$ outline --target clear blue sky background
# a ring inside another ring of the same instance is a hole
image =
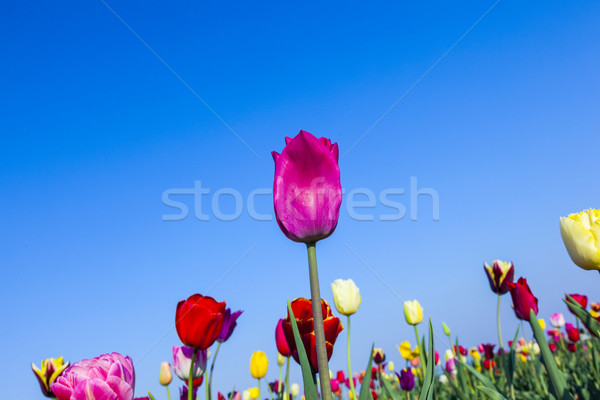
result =
[[[268,378],[277,377],[273,333],[277,319],[285,315],[285,299],[309,295],[305,248],[285,238],[274,221],[255,221],[245,212],[235,222],[218,221],[211,212],[211,198],[219,188],[234,188],[246,199],[251,190],[271,187],[274,167],[269,151],[283,149],[285,138],[303,129],[338,142],[343,155],[492,5],[492,1],[283,3],[117,2],[107,3],[261,158],[256,157],[100,1],[5,2],[0,17],[0,133],[0,204],[3,214],[0,234],[2,349],[5,398],[42,398],[28,363],[61,355],[72,362],[115,350],[133,356],[137,374],[137,397],[149,391],[166,398],[157,381],[160,361],[171,359],[171,346],[180,343],[173,327],[176,302],[194,293],[207,293],[244,312],[235,333],[218,354],[214,385],[220,391],[253,386],[248,367],[251,352],[263,349],[271,361]],[[440,221],[432,221],[432,199],[420,197],[417,221],[355,221],[347,215],[345,201],[336,233],[317,247],[323,298],[332,300],[329,283],[338,278],[353,278],[362,291],[363,303],[353,322],[354,368],[364,368],[372,341],[400,366],[397,344],[415,338],[402,313],[402,300],[418,298],[440,334],[442,320],[469,346],[496,340],[495,299],[482,272],[482,263],[497,258],[515,261],[516,276],[525,276],[540,301],[540,316],[566,310],[560,299],[564,292],[582,292],[599,301],[599,274],[575,268],[564,249],[558,227],[559,217],[589,207],[599,208],[598,153],[600,94],[600,3],[593,1],[502,1],[340,161],[344,189],[368,188],[378,195],[385,188],[405,188],[407,193],[395,198],[409,208],[410,177],[439,193]],[[193,187],[195,180],[211,190],[201,205],[210,222],[194,219],[191,196],[179,198],[190,207],[190,217],[180,222],[162,222],[163,215],[175,213],[160,200],[166,189]],[[514,333],[517,323],[506,296],[502,305],[505,340]],[[345,366],[345,331],[330,362],[334,371]],[[256,210],[272,215],[272,200],[266,195],[256,199]],[[234,211],[232,198],[223,198],[219,206],[226,214]],[[359,213],[389,214],[391,209],[380,206]],[[294,381],[299,381],[299,368],[293,365]],[[439,350],[448,348],[439,335]]]

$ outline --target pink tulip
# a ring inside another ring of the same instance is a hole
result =
[[[279,319],[276,328],[275,334],[276,346],[280,354],[285,357],[290,357],[292,354],[284,334],[283,327],[283,319]]]
[[[117,353],[112,353],[74,363],[52,384],[52,390],[58,400],[93,400],[97,399],[116,400],[132,400],[134,395],[135,375],[133,364],[131,358]]]
[[[188,382],[193,354],[194,349],[186,346],[173,346],[173,370],[178,377],[185,382]],[[206,369],[207,359],[207,350],[197,351],[192,374],[194,379],[200,378]]]
[[[337,225],[342,197],[342,192],[338,162],[339,152],[337,143],[332,144],[331,140],[323,137],[318,139],[310,133],[301,130],[299,134],[293,139],[286,137],[286,146],[280,154],[275,151],[271,152],[275,162],[275,175],[273,191],[274,205],[277,221],[284,234],[293,241],[305,243],[314,243],[331,235],[335,229]]]

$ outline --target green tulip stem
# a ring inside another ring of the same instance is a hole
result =
[[[272,392],[271,387],[269,383],[268,382],[267,380],[267,388],[269,392],[270,396],[270,399],[273,400],[273,390]],[[259,398],[258,400],[260,400]]]
[[[218,342],[217,348],[216,348],[211,365],[209,377],[208,381],[206,383],[207,396],[207,400],[211,400],[211,394],[212,380],[214,367],[215,363],[220,347],[222,343]]]
[[[419,367],[420,377],[422,379],[424,379],[425,359],[425,349],[420,348],[422,347],[419,334],[418,331],[417,324],[414,325],[415,336],[416,335],[417,344],[419,348],[419,355],[420,363]]]
[[[194,348],[192,357],[190,365],[189,377],[188,378],[188,400],[193,400],[193,394],[192,396],[193,388],[193,373],[195,361],[197,354],[198,349]]]
[[[279,376],[277,388],[277,394],[278,396],[281,392],[282,384],[282,365],[279,365]]]
[[[350,387],[351,392],[353,396],[353,399],[356,399],[356,395],[355,390],[352,373],[351,364],[351,353],[350,336],[351,330],[350,315],[348,315],[347,318],[347,353],[348,371]]]
[[[501,309],[501,296],[499,293],[498,297],[497,312],[497,325],[498,331],[499,345],[500,349],[503,349],[503,343],[501,329],[500,311]]]
[[[168,399],[169,400],[171,400],[171,398],[168,385],[165,386],[166,388]]]
[[[207,379],[208,381],[208,376],[207,371],[204,372],[205,390],[206,396],[206,400],[209,400],[210,394],[209,385]]]
[[[289,371],[290,361],[290,357],[286,357],[286,367],[285,386],[285,400],[289,400]]]
[[[259,377],[258,380],[258,395],[257,399],[260,400],[261,400],[261,381]]]
[[[333,400],[332,396],[329,372],[326,346],[322,311],[318,275],[316,253],[316,243],[308,243],[307,247],[312,306],[314,325],[316,348],[318,365],[319,379],[321,384],[322,400]]]

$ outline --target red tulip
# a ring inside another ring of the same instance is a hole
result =
[[[554,352],[556,351],[556,344],[554,343],[549,343],[548,346],[551,351]]]
[[[585,309],[587,308],[588,300],[587,295],[573,294],[568,295],[571,297]],[[571,309],[567,307],[572,314],[574,314],[571,310]]]
[[[345,371],[339,370],[336,375],[336,379],[341,382],[344,382],[346,379],[344,372]]]
[[[278,351],[282,356],[287,357],[291,357],[291,352],[284,334],[283,327],[283,319],[279,319],[276,328],[275,334],[276,346]]]
[[[485,361],[484,359],[484,368],[487,370],[493,369],[495,366],[495,362],[491,360],[486,359]]]
[[[529,321],[530,317],[530,310],[533,310],[537,316],[538,310],[538,300],[532,293],[525,279],[521,277],[516,284],[511,282],[508,283],[511,296],[513,303],[513,309],[518,319]]]
[[[495,344],[481,344],[480,347],[482,348],[481,352],[483,352],[486,359],[491,360],[494,358],[494,350]]]
[[[316,346],[311,300],[303,298],[299,298],[292,301],[291,305],[298,327],[299,332],[310,363],[314,371],[318,370]],[[328,304],[325,300],[321,300],[321,305],[326,345],[327,359],[330,359],[333,351],[333,347],[339,333],[343,330],[343,326],[338,318],[334,316]],[[289,313],[283,321],[283,328],[285,336],[293,357],[299,363],[298,352],[294,338],[292,326]]]
[[[193,347],[200,350],[204,350],[210,347],[216,340],[222,330],[226,304],[225,302],[218,302],[211,297],[194,294],[187,299],[179,302],[176,311],[176,329],[180,339],[186,346]]]
[[[566,323],[565,325],[565,329],[568,337],[571,342],[576,342],[580,340],[580,336],[579,331],[574,325],[570,323]]]
[[[574,353],[575,351],[576,353],[576,347],[575,343],[569,343],[568,342],[567,347],[569,351]]]
[[[338,221],[340,207],[342,199],[342,192],[338,162],[339,152],[337,143],[332,144],[331,140],[323,137],[318,139],[310,133],[301,130],[299,134],[293,139],[286,137],[286,146],[280,154],[275,151],[271,152],[275,162],[275,175],[273,191],[274,205],[277,222],[285,235],[293,241],[307,243],[314,243],[331,235],[335,229]]]

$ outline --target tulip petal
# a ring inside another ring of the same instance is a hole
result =
[[[560,220],[561,235],[567,249],[569,255],[574,263],[585,270],[600,269],[600,224],[596,222],[590,222],[590,218],[583,218],[577,214],[566,217],[562,217]]]

